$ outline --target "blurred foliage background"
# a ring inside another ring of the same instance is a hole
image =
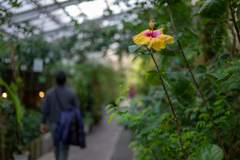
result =
[[[129,112],[135,115],[141,114],[138,119],[126,122],[126,127],[134,132],[133,149],[138,151],[138,159],[166,159],[182,159],[181,150],[175,134],[176,130],[168,103],[167,99],[161,86],[151,87],[144,81],[144,76],[147,71],[155,68],[148,55],[139,56],[132,62],[137,53],[128,53],[128,46],[133,44],[132,37],[149,28],[149,19],[153,19],[156,29],[164,27],[164,34],[172,35],[175,39],[179,39],[185,54],[208,104],[227,152],[230,159],[240,159],[239,100],[240,100],[239,75],[240,64],[239,57],[239,46],[229,8],[221,18],[204,18],[197,14],[205,1],[201,0],[169,0],[176,29],[179,34],[175,35],[171,24],[168,7],[166,0],[152,0],[144,1],[136,0],[132,9],[128,11],[124,18],[115,23],[102,27],[93,22],[87,25],[75,24],[74,30],[70,36],[65,36],[58,39],[47,40],[43,35],[33,35],[34,28],[22,27],[15,24],[18,30],[25,34],[25,38],[19,38],[15,35],[7,36],[1,33],[0,40],[0,50],[1,56],[0,75],[9,85],[11,81],[16,82],[18,76],[23,79],[24,86],[19,87],[18,94],[23,105],[36,111],[40,111],[41,99],[38,95],[38,91],[45,91],[54,85],[53,77],[57,70],[64,70],[68,75],[68,86],[76,91],[85,123],[98,123],[103,115],[102,107],[109,103],[113,103],[116,98],[121,95],[119,85],[136,87],[138,95],[143,101],[132,106]],[[173,94],[170,94],[183,133],[184,148],[193,159],[197,157],[195,151],[200,147],[209,143],[219,145],[203,103],[198,94],[194,93],[199,103],[199,107],[185,107],[179,104]],[[167,55],[161,52],[154,53],[158,64],[169,72],[179,71],[193,83],[180,52],[180,49],[176,42],[171,47],[174,51],[174,55]],[[35,57],[43,60],[44,66],[42,73],[34,73],[32,69]],[[237,24],[240,25],[239,0],[230,1],[236,11]],[[37,134],[33,131],[31,137],[24,131],[22,135],[25,144]],[[207,72],[203,73],[196,71],[198,64],[204,64],[207,68]],[[104,12],[111,16],[112,10],[108,9]],[[34,114],[30,111],[25,113],[30,117]],[[6,23],[4,17],[1,17],[1,24]],[[229,55],[226,60],[222,58],[225,53]],[[11,113],[15,111],[10,109],[3,113]],[[40,76],[45,78],[44,82],[39,81]],[[162,126],[163,120],[167,125]],[[11,102],[4,101],[4,105]],[[155,130],[160,127],[161,131]],[[29,120],[24,119],[23,123]],[[128,5],[128,1],[123,2]],[[192,31],[185,28],[189,27]],[[10,116],[5,114],[1,116]],[[30,128],[33,126],[25,126]]]

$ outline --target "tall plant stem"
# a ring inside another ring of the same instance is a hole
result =
[[[235,30],[236,30],[239,43],[240,45],[240,35],[237,25],[236,20],[233,9],[231,4],[231,0],[228,0],[229,4],[229,6],[231,13],[232,19],[234,24]]]
[[[181,44],[179,40],[177,40],[180,50],[180,51],[191,74],[193,80],[203,101],[208,113],[212,123],[217,136],[217,137],[222,149],[226,160],[230,160],[229,159],[227,155],[224,147],[218,132],[216,126],[214,122],[211,114],[209,110],[208,106],[204,97],[194,76],[190,67],[187,60],[182,48]],[[172,26],[176,35],[177,35],[177,32],[174,25],[172,17],[171,8],[169,2],[168,3],[169,13],[171,21]]]
[[[164,83],[162,79],[161,73],[158,66],[152,53],[151,52],[151,56],[156,66],[160,79],[162,83],[163,88],[167,96],[167,98],[169,102],[172,112],[174,116],[175,121],[177,128],[179,136],[179,139],[182,151],[184,155],[185,160],[187,160],[187,157],[183,147],[182,139],[181,138],[181,134],[177,118],[174,111],[173,106],[170,99],[166,89],[164,85]]]

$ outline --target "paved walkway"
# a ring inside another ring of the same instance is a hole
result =
[[[86,136],[86,140],[87,148],[83,149],[83,150],[78,147],[72,146],[70,148],[68,160],[115,160],[113,159],[120,160],[131,160],[132,158],[125,159],[123,155],[125,155],[125,157],[132,157],[132,153],[131,151],[127,146],[130,139],[130,134],[121,127],[120,127],[114,124],[116,120],[114,120],[109,124],[107,124],[108,117],[106,114],[101,121],[99,125],[93,127],[90,133]],[[39,160],[54,160],[54,155],[53,151],[52,151],[45,154],[38,159]],[[118,150],[120,146],[121,150],[118,151]]]

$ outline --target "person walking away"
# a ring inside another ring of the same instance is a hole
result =
[[[68,110],[72,108],[73,106],[76,107],[78,106],[77,98],[75,92],[65,86],[66,79],[66,75],[64,72],[60,71],[56,74],[55,78],[56,86],[50,89],[46,92],[46,95],[43,100],[42,111],[42,119],[41,123],[40,130],[42,133],[46,133],[47,129],[46,123],[47,119],[49,121],[50,129],[53,139],[54,139],[55,132],[57,125],[58,120],[62,110]],[[58,146],[54,146],[54,151],[56,160],[66,160],[68,156],[69,145],[64,144],[60,142]],[[60,105],[60,101],[61,99],[61,103]]]

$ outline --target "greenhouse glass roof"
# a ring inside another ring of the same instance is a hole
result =
[[[18,2],[22,2],[20,8],[13,8],[4,0],[0,0],[0,6],[13,14],[9,17],[7,17],[12,23],[30,26],[35,27],[34,34],[38,34],[41,33],[46,36],[58,35],[64,34],[72,30],[75,23],[81,24],[93,21],[101,25],[104,21],[115,20],[120,19],[122,15],[133,8],[136,0],[80,0],[18,0]],[[11,35],[16,32],[16,27],[5,24],[0,26],[0,30],[5,32],[7,34]],[[109,13],[105,11],[109,9],[113,12],[110,16]]]

